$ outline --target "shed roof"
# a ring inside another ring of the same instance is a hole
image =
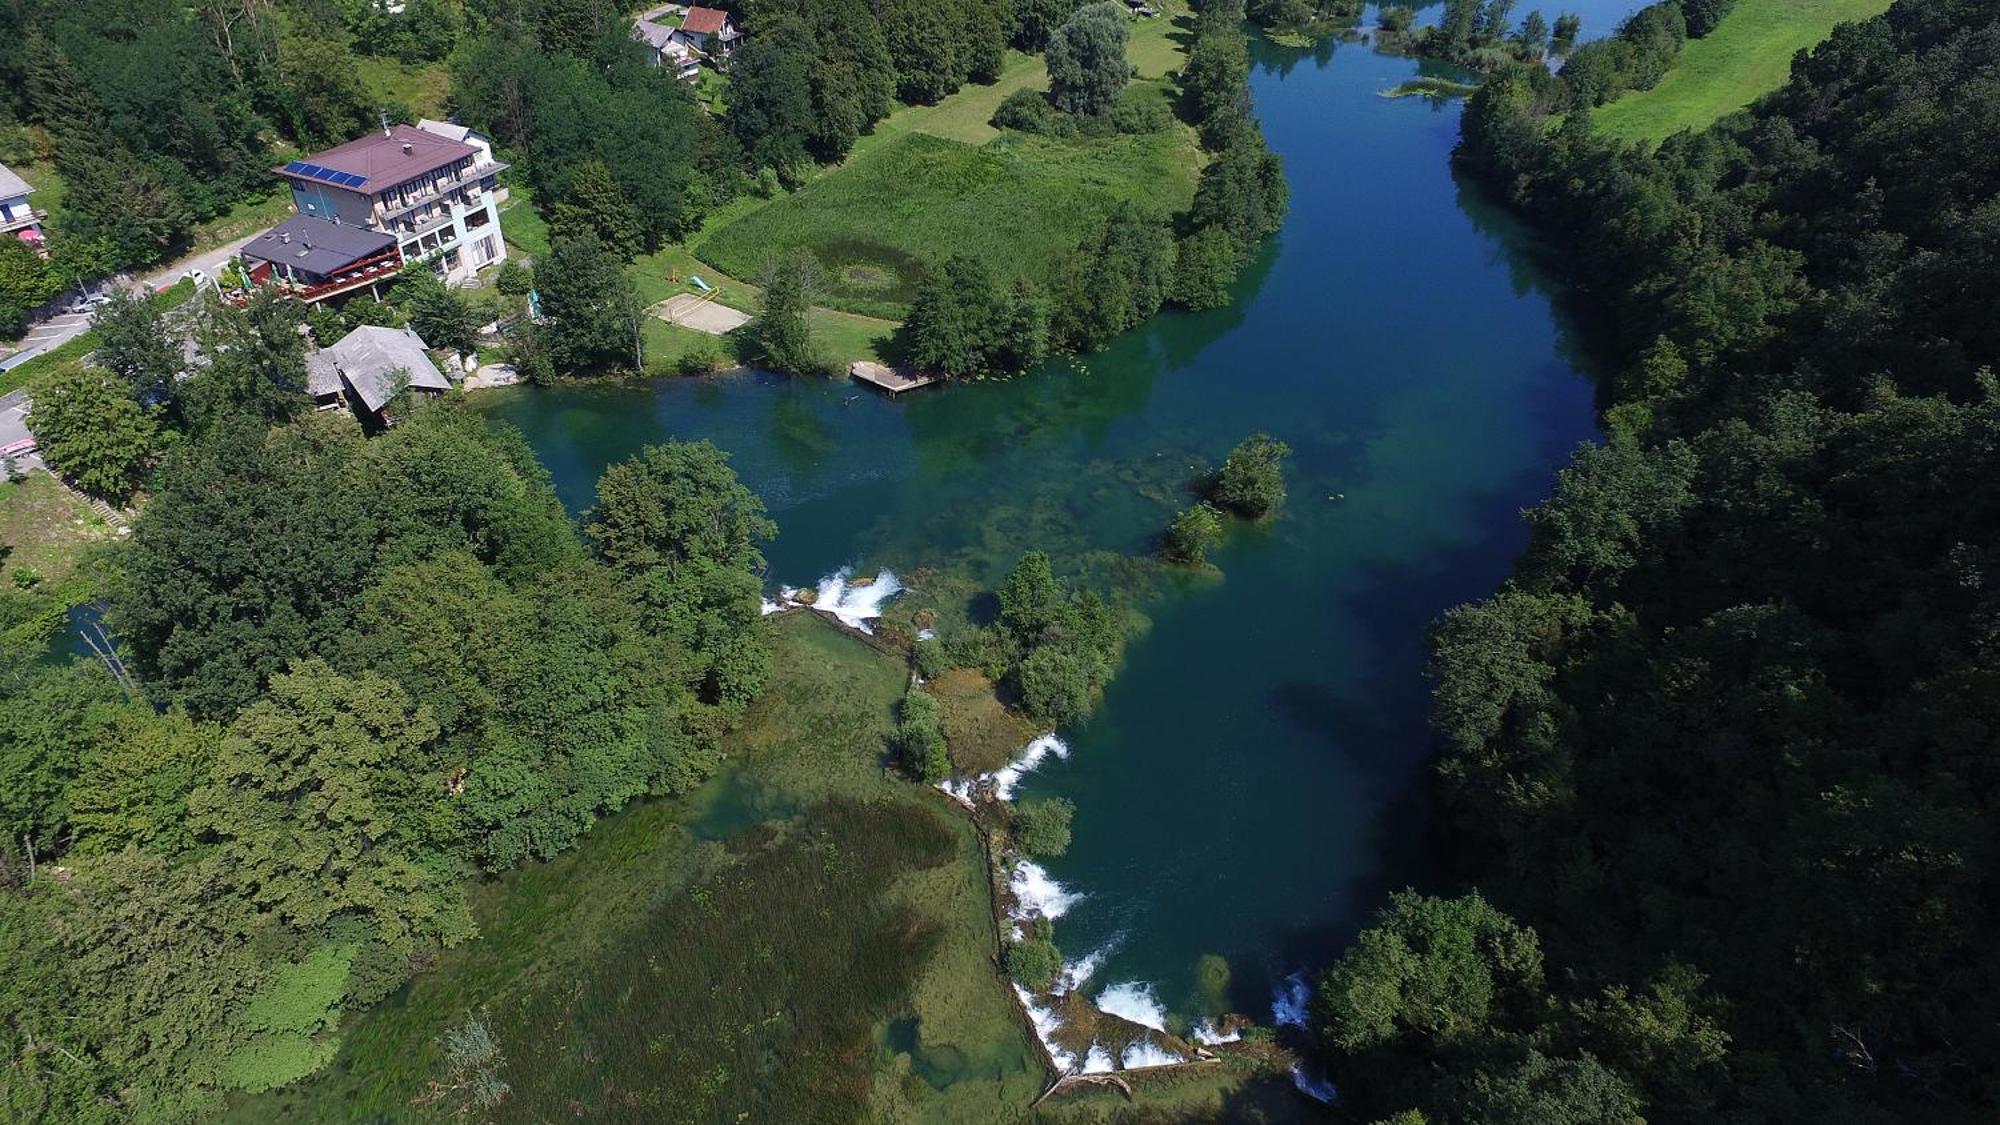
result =
[[[407,386],[436,391],[449,391],[451,384],[431,361],[421,337],[411,329],[362,325],[316,356],[308,358],[308,381],[315,394],[330,393],[316,388],[327,386],[327,362],[342,384],[351,391],[371,414],[379,412],[400,389],[399,373],[408,372]]]
[[[330,276],[355,263],[386,251],[396,243],[394,236],[353,225],[336,223],[313,216],[295,215],[243,246],[241,252],[244,258],[286,265],[321,277]]]
[[[475,155],[478,150],[470,144],[411,126],[397,124],[384,133],[372,133],[327,150],[303,157],[275,170],[279,175],[302,182],[343,188],[372,195]]]

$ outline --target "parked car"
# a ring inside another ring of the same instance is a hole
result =
[[[88,314],[109,303],[111,299],[109,295],[102,293],[95,293],[79,297],[69,305],[68,311],[77,314]]]

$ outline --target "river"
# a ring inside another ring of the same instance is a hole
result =
[[[768,551],[773,582],[806,585],[839,566],[966,567],[993,583],[1025,549],[1047,548],[1064,570],[1113,553],[1145,553],[1185,497],[1181,483],[1254,430],[1290,443],[1289,502],[1267,526],[1235,526],[1212,558],[1222,577],[1175,582],[1143,605],[1151,621],[1088,723],[1063,733],[1073,752],[1029,775],[1022,794],[1067,796],[1078,805],[1073,847],[1048,867],[1079,899],[1055,930],[1066,955],[1104,954],[1088,991],[1192,1015],[1197,958],[1217,953],[1233,968],[1232,1006],[1262,1021],[1284,976],[1327,963],[1397,885],[1424,882],[1426,731],[1425,628],[1447,607],[1495,589],[1526,539],[1517,511],[1542,499],[1571,448],[1595,436],[1591,398],[1550,291],[1503,218],[1451,174],[1458,105],[1378,96],[1417,72],[1417,64],[1347,45],[1307,52],[1258,46],[1254,89],[1267,137],[1286,162],[1294,200],[1288,224],[1242,281],[1236,306],[1210,314],[1166,314],[1101,353],[1009,381],[922,392],[892,403],[844,382],[791,381],[755,373],[617,387],[494,392],[486,407],[524,430],[571,507],[582,508],[602,467],[664,437],[713,439],[769,505],[782,533]],[[1627,5],[1583,4],[1600,34]]]

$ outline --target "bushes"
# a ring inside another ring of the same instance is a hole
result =
[[[1206,561],[1206,551],[1221,539],[1222,531],[1219,515],[1214,508],[1204,503],[1198,503],[1177,515],[1168,530],[1162,551],[1169,560],[1189,566],[1203,566]]]
[[[1024,802],[1015,810],[1014,839],[1023,852],[1031,856],[1050,857],[1063,855],[1068,849],[1071,838],[1071,826],[1075,810],[1074,803],[1064,798],[1043,798]]]
[[[154,417],[134,402],[124,381],[105,369],[72,363],[59,370],[37,391],[27,420],[50,464],[90,495],[120,503],[129,498],[161,445]]]
[[[968,255],[956,255],[940,269],[927,273],[917,292],[906,326],[913,361],[921,370],[938,372],[954,378],[1023,370],[1044,358],[1048,347],[1048,304],[1031,282],[1017,282],[1010,291],[1003,289],[979,260]]]
[[[938,781],[950,774],[950,764],[945,737],[942,731],[939,707],[935,699],[923,691],[911,690],[900,704],[898,725],[892,736],[892,748],[898,764],[912,776],[922,781]]]
[[[1275,508],[1286,496],[1281,464],[1292,452],[1287,444],[1260,433],[1246,438],[1230,452],[1209,491],[1209,498],[1217,504],[1249,518],[1261,518]]]
[[[1030,925],[1030,930],[1007,947],[1006,964],[1009,973],[1020,986],[1034,993],[1046,993],[1054,986],[1062,971],[1062,957],[1052,938],[1052,927],[1046,918],[1037,918]]]
[[[1673,63],[1690,32],[1680,0],[1662,0],[1631,15],[1614,35],[1573,50],[1558,77],[1578,105],[1599,106],[1627,91],[1649,89],[1656,85]]]
[[[1057,109],[1081,116],[1097,116],[1109,112],[1135,71],[1125,55],[1127,35],[1125,7],[1117,0],[1104,0],[1079,8],[1053,35],[1045,52],[1050,78],[1050,101]]]

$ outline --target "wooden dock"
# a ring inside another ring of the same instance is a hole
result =
[[[938,376],[905,371],[870,361],[857,361],[850,365],[849,374],[853,378],[881,389],[893,397],[901,393],[941,382]]]

